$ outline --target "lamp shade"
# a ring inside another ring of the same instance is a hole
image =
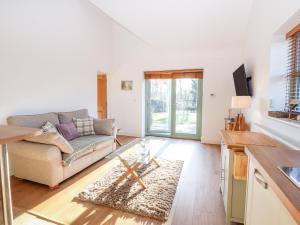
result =
[[[244,109],[250,107],[251,103],[251,97],[249,96],[232,96],[231,107],[232,108],[240,109]]]

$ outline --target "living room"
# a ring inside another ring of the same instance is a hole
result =
[[[0,92],[1,108],[0,112],[1,174],[3,224],[191,224],[214,225],[237,223],[259,225],[300,223],[299,187],[289,180],[287,170],[299,168],[299,154],[296,150],[300,149],[300,102],[300,2],[293,0],[273,2],[266,0],[223,1],[219,0],[157,1],[84,0],[30,1],[0,1],[0,73],[2,86]],[[105,76],[104,87],[99,85],[99,76]],[[241,84],[235,78],[235,72],[243,79]],[[258,184],[265,188],[255,193]]]

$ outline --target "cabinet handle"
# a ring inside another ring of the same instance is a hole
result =
[[[256,181],[263,186],[264,189],[268,189],[268,184],[263,177],[260,172],[256,169],[255,168],[254,174]]]

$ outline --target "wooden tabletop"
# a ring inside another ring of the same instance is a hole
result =
[[[265,146],[269,146],[274,147],[278,145],[278,142],[267,136],[261,133],[246,131],[228,131],[222,130],[221,133],[222,139],[225,145],[229,148],[239,147],[243,147],[247,145]]]
[[[18,141],[23,140],[30,137],[40,135],[42,132],[42,130],[36,128],[22,127],[18,126],[14,126],[0,125],[0,144],[7,144]]]
[[[272,189],[277,195],[281,201],[285,206],[296,221],[300,225],[300,189],[295,186],[278,168],[278,166],[289,166],[300,167],[300,151],[288,149],[289,148],[280,147],[272,148],[274,147],[256,146],[247,146],[245,150],[246,153],[254,163],[254,164],[260,171],[265,178]]]

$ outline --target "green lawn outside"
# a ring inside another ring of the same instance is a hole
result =
[[[176,123],[179,124],[195,124],[197,119],[197,114],[196,112],[178,111],[176,113]],[[159,113],[152,113],[152,124],[166,124],[168,121],[169,113],[165,112],[161,112]]]

